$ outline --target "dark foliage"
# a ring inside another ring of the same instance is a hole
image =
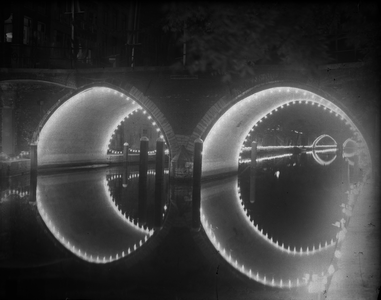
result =
[[[282,64],[291,65],[313,73],[320,64],[334,62],[328,47],[338,35],[345,37],[348,47],[354,47],[363,51],[366,59],[373,59],[379,51],[379,26],[377,22],[378,6],[373,4],[341,3],[291,3],[275,2],[261,3],[257,2],[237,3],[185,3],[181,2],[166,5],[164,9],[166,16],[166,24],[164,29],[176,33],[180,44],[186,43],[187,49],[187,67],[191,72],[216,71],[224,75],[224,80],[228,81],[235,75],[243,76],[254,73],[256,65],[267,64]],[[184,67],[179,63],[178,67]]]

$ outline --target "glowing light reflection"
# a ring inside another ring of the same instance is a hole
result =
[[[75,245],[71,245],[70,241],[65,240],[65,238],[56,228],[56,227],[52,221],[48,216],[44,208],[40,199],[40,192],[37,186],[36,195],[36,204],[40,215],[48,229],[61,244],[74,254],[83,260],[93,263],[109,263],[124,257],[126,256],[123,250],[119,258],[119,253],[115,253],[110,255],[108,260],[104,255],[103,260],[99,260],[99,256],[96,257],[88,254],[87,255],[88,251],[84,251],[79,248],[76,248]],[[122,218],[130,225],[143,232],[146,234],[143,240],[139,240],[139,247],[143,246],[144,243],[148,241],[148,236],[152,236],[154,232],[152,228],[151,230],[146,229],[139,225],[131,224],[131,221],[125,218],[118,209],[116,205],[112,205],[117,214]],[[107,181],[105,181],[104,187],[107,191]],[[138,248],[135,243],[134,250],[137,250]],[[130,248],[128,248],[128,254],[131,254]],[[113,201],[109,199],[110,203],[113,203]],[[106,195],[108,194],[106,190]]]

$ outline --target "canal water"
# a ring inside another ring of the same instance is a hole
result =
[[[139,194],[139,172],[133,168],[100,168],[90,171],[53,174],[38,177],[36,198],[38,210],[48,228],[58,241],[75,255],[90,262],[101,263],[106,263],[121,259],[140,248],[153,234],[155,226],[154,222],[157,209],[154,202],[155,178],[155,170],[148,170],[146,195],[144,200]],[[163,196],[160,200],[159,214],[163,220],[167,206],[166,200]]]
[[[343,216],[340,206],[347,198],[344,192],[343,175],[344,162],[337,157],[330,165],[321,165],[313,157],[311,153],[306,153],[286,157],[267,160],[257,164],[254,203],[250,202],[250,168],[243,169],[238,179],[243,202],[253,220],[270,235],[276,240],[287,245],[294,245],[297,249],[322,245],[336,237],[337,227],[332,226],[336,221],[340,221]],[[330,161],[332,157],[325,157],[326,161]],[[272,157],[269,153],[266,157]]]
[[[262,151],[257,159],[255,177],[250,174],[250,163],[240,164],[239,175],[203,184],[201,192],[203,225],[209,237],[221,256],[242,273],[260,282],[275,286],[293,287],[302,285],[307,276],[326,274],[334,255],[337,235],[340,230],[340,225],[345,217],[341,205],[345,203],[348,184],[348,164],[337,155],[336,150],[328,154],[319,154],[321,159],[330,163],[325,165],[316,161],[311,151],[297,154],[289,153],[276,154],[272,151]],[[250,186],[254,180],[255,191]]]
[[[313,153],[309,151],[285,150],[281,153],[263,150],[258,152],[255,176],[251,173],[250,162],[240,164],[238,175],[203,183],[201,187],[201,219],[203,228],[211,243],[217,250],[214,255],[220,256],[242,273],[258,282],[275,287],[292,287],[301,286],[308,276],[326,273],[334,256],[337,235],[340,230],[340,224],[345,218],[342,205],[346,200],[351,168],[336,149],[327,153]],[[107,269],[108,263],[115,262],[139,252],[153,238],[159,233],[166,220],[170,206],[180,206],[173,191],[182,185],[187,203],[191,194],[191,187],[177,183],[170,185],[168,171],[165,171],[164,187],[159,212],[161,222],[159,227],[155,222],[158,212],[155,202],[155,170],[149,167],[147,179],[147,197],[142,206],[139,197],[139,166],[121,167],[100,167],[39,174],[35,193],[27,175],[19,179],[13,178],[2,187],[1,203],[2,267],[37,267],[72,258]],[[168,246],[178,249],[181,238],[171,238]],[[187,256],[197,252],[198,245],[193,241],[187,251]],[[190,204],[184,213],[191,215]],[[254,181],[255,190],[250,185]]]
[[[53,172],[38,175],[37,184],[34,192],[28,176],[19,177],[21,180],[11,179],[9,186],[5,186],[1,194],[2,225],[1,229],[3,236],[10,236],[8,241],[6,237],[3,244],[7,250],[2,251],[4,256],[16,260],[23,251],[27,252],[34,247],[18,248],[18,244],[22,245],[26,235],[14,233],[15,228],[21,232],[29,232],[28,223],[38,223],[41,229],[27,234],[39,240],[38,234],[48,235],[58,248],[48,255],[60,257],[61,252],[65,248],[75,256],[86,261],[100,264],[115,261],[134,252],[146,242],[153,234],[156,229],[162,225],[168,205],[168,172],[165,170],[163,189],[159,208],[155,203],[155,169],[148,169],[147,176],[147,188],[146,199],[140,200],[138,188],[139,178],[138,166],[129,166],[128,168],[120,167],[98,167],[87,169],[66,170],[62,172]],[[46,252],[46,249],[35,249],[36,252]],[[160,224],[156,223],[158,213],[160,217]],[[24,213],[28,213],[29,217],[25,218]]]
[[[259,141],[259,146],[255,164],[250,162],[250,143],[246,143],[246,149],[240,160],[237,175],[201,183],[201,224],[210,244],[216,249],[213,255],[221,257],[237,270],[256,282],[275,287],[299,287],[312,276],[326,276],[335,254],[337,238],[345,220],[344,207],[350,182],[355,182],[353,167],[343,157],[340,148],[329,138],[322,139],[317,150],[308,147],[321,132],[339,137],[338,144],[351,137],[351,132],[343,121],[322,110],[317,111],[308,106],[296,106],[291,109],[285,108],[283,114],[274,119],[270,118],[260,124],[248,141]],[[165,243],[168,248],[160,254],[168,253],[164,263],[156,261],[157,273],[176,261],[168,276],[186,275],[202,260],[198,243],[188,235],[188,240],[182,235],[157,238],[165,225],[190,229],[192,222],[192,186],[180,182],[170,183],[168,169],[165,173],[162,193],[159,202],[155,193],[155,175],[154,166],[148,168],[146,189],[144,193],[139,192],[139,167],[131,166],[98,167],[39,173],[36,184],[30,181],[29,175],[9,178],[1,184],[0,223],[1,242],[0,267],[7,269],[45,266],[63,260],[72,259],[107,270],[108,265],[143,252],[156,237],[155,244],[159,247]],[[178,220],[167,222],[170,209]],[[300,131],[306,129],[306,120],[310,121],[308,129],[309,136]],[[278,136],[275,144],[271,144],[275,139],[265,140],[273,134]],[[295,114],[304,117],[290,123]],[[280,135],[287,130],[297,134]],[[277,147],[279,139],[285,148]],[[207,272],[205,266],[199,267]]]

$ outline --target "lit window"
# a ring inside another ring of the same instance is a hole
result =
[[[4,33],[6,38],[6,42],[12,42],[13,35],[12,20],[12,13],[8,19],[4,21]]]

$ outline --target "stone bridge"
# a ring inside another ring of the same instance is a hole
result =
[[[230,83],[223,83],[219,74],[188,75],[176,74],[166,68],[127,68],[60,70],[36,69],[0,69],[0,76],[2,107],[2,148],[5,153],[14,154],[26,147],[25,141],[39,144],[39,166],[61,163],[86,162],[98,163],[106,161],[107,145],[114,130],[124,117],[136,109],[141,109],[150,115],[165,139],[172,159],[177,159],[182,152],[186,152],[185,157],[192,157],[194,139],[204,139],[204,175],[212,175],[217,172],[234,172],[239,148],[245,136],[255,122],[273,110],[294,100],[305,92],[310,102],[320,103],[344,118],[368,145],[373,157],[377,159],[379,126],[378,89],[379,85],[378,78],[361,63],[349,64],[321,66],[318,74],[307,76],[303,71],[279,66],[258,67],[255,76],[237,79]],[[20,124],[17,132],[14,123]],[[263,100],[252,101],[258,97]]]

